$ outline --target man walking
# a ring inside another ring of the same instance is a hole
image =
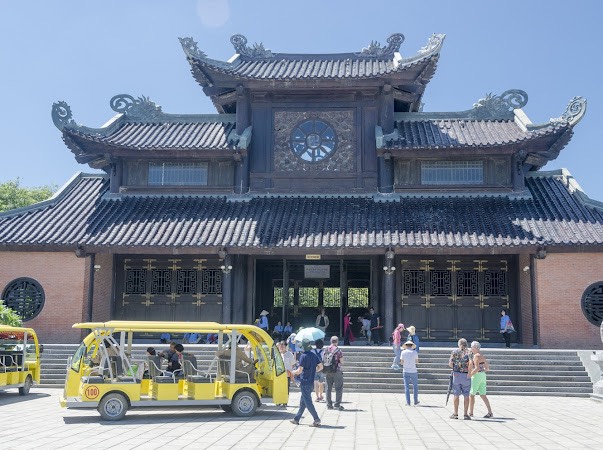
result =
[[[369,311],[370,315],[370,324],[373,340],[374,345],[380,345],[381,341],[381,328],[382,328],[379,314],[375,312],[374,308],[370,307]]]
[[[320,420],[312,401],[312,394],[314,387],[314,383],[316,370],[322,370],[322,363],[312,351],[312,347],[309,340],[305,339],[302,342],[303,352],[299,361],[299,367],[292,372],[295,376],[299,376],[300,380],[300,386],[301,394],[299,410],[294,418],[289,421],[298,426],[306,407],[315,421],[309,426],[316,427],[322,426]]]
[[[464,398],[464,420],[472,420],[468,414],[470,389],[471,387],[471,382],[468,376],[469,356],[468,344],[466,339],[462,338],[458,342],[458,348],[452,351],[449,361],[449,366],[453,371],[453,378],[452,391],[454,398],[453,404],[454,406],[454,412],[449,418],[458,420],[459,398],[462,394]]]
[[[331,345],[325,350],[325,354],[323,357],[323,361],[330,361],[330,365],[323,365],[323,371],[326,375],[327,389],[326,393],[327,409],[333,409],[344,410],[344,408],[341,404],[342,400],[343,384],[343,375],[342,371],[343,359],[343,355],[341,351],[338,347],[338,336],[332,336],[330,341]],[[335,404],[332,403],[332,396],[331,396],[333,385],[335,386]]]

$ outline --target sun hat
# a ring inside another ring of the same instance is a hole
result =
[[[403,329],[405,328],[403,323],[399,323],[397,326],[398,329]]]
[[[410,326],[406,328],[411,335],[414,335],[415,333],[415,327],[411,325],[412,326]]]
[[[261,314],[260,312],[260,316],[269,315],[269,312],[265,310],[262,310]]]
[[[416,349],[416,345],[413,341],[409,340],[403,344],[404,347],[411,346],[413,350]]]

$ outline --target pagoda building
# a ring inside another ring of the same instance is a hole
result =
[[[314,325],[319,308],[325,308],[331,322],[326,334],[342,335],[343,315],[350,310],[354,323],[373,306],[381,318],[384,341],[398,322],[414,325],[423,343],[442,344],[465,338],[499,346],[503,342],[499,330],[501,308],[507,310],[515,326],[513,341],[524,346],[559,347],[571,341],[575,347],[590,348],[600,345],[597,330],[603,315],[603,204],[588,198],[568,171],[541,171],[569,142],[586,109],[586,100],[575,96],[556,119],[534,125],[523,111],[529,96],[516,88],[497,95],[489,94],[463,111],[424,112],[422,98],[439,60],[445,35],[433,35],[413,57],[401,56],[402,34],[393,34],[384,46],[376,41],[356,52],[335,54],[277,54],[236,34],[231,39],[236,54],[226,62],[209,58],[192,38],[179,39],[194,78],[216,107],[217,114],[188,115],[166,113],[148,97],[118,94],[109,101],[115,115],[100,129],[77,124],[66,101],[52,105],[52,119],[77,161],[103,174],[76,174],[48,201],[0,214],[0,287],[3,298],[48,342],[78,341],[79,335],[70,324],[84,320],[170,320],[252,323],[265,308],[272,326],[290,321],[294,328]]]

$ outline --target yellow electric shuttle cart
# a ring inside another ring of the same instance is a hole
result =
[[[105,323],[78,323],[72,327],[91,330],[68,362],[64,392],[60,400],[61,406],[69,408],[97,408],[102,418],[113,421],[122,419],[129,408],[149,407],[216,406],[242,417],[252,416],[260,405],[269,403],[286,404],[288,400],[288,388],[286,371],[280,354],[269,335],[261,329],[252,325],[221,324],[210,322],[158,322],[136,321],[110,321]],[[212,356],[201,361],[185,349],[179,357],[182,369],[168,373],[162,366],[162,359],[158,356],[133,357],[133,341],[137,335],[159,334],[164,333],[179,334],[193,332],[217,336],[217,345],[208,346]],[[250,344],[254,362],[254,367],[242,367],[240,346],[244,342]]]
[[[20,396],[28,394],[32,385],[40,382],[40,357],[41,347],[38,342],[37,336],[34,330],[30,328],[15,327],[4,325],[0,325],[0,391],[7,389],[18,388]]]

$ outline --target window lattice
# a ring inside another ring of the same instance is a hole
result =
[[[369,289],[365,287],[357,288],[348,287],[348,308],[368,308],[369,302]]]
[[[597,326],[600,326],[603,320],[603,281],[600,281],[589,286],[584,293],[581,300],[581,305],[583,313],[589,322]]]
[[[151,271],[151,295],[170,295],[172,292],[171,282],[172,278],[172,271],[167,269],[157,269]]]
[[[460,296],[474,296],[474,297],[479,295],[478,282],[478,272],[473,270],[459,270],[457,273],[457,281],[456,285],[457,289],[457,295]]]
[[[204,269],[201,273],[201,294],[222,294],[222,274],[221,270],[217,269]]]
[[[341,301],[341,297],[340,288],[330,287],[325,287],[323,290],[323,307],[340,307]]]
[[[451,277],[451,272],[447,270],[435,270],[430,273],[431,280],[430,281],[431,295],[436,296],[452,296]]]
[[[146,285],[147,273],[146,269],[142,269],[126,269],[125,290],[125,294],[132,295],[142,295],[146,294]]]
[[[428,185],[476,185],[483,184],[483,162],[479,161],[421,161],[421,184]]]
[[[31,320],[40,313],[44,305],[45,300],[45,296],[43,288],[36,280],[29,278],[18,278],[7,285],[3,293],[2,297],[5,301],[5,305],[17,313],[23,321]]]
[[[425,295],[425,271],[419,270],[404,270],[403,275],[403,295],[407,296],[414,295]]]
[[[193,294],[197,293],[197,270],[188,270],[182,269],[176,271],[177,281],[177,294],[182,295]]]
[[[507,294],[506,272],[498,270],[486,270],[484,273],[484,295],[489,296],[506,296]]]
[[[188,186],[203,185],[207,185],[208,175],[208,163],[192,163],[150,162],[148,168],[148,185],[153,186],[176,185]]]
[[[274,287],[273,290],[273,297],[274,301],[273,306],[276,307],[282,307],[283,305],[283,288],[281,287]],[[294,290],[293,288],[289,288],[288,306],[293,304]]]
[[[299,307],[318,307],[318,297],[319,289],[315,287],[299,287]]]

